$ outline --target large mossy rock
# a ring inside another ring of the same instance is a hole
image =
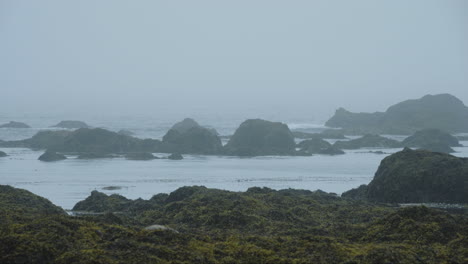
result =
[[[349,149],[370,148],[398,148],[403,147],[401,143],[395,140],[383,137],[378,135],[367,134],[363,136],[363,137],[348,141],[339,141],[335,142],[334,147],[340,149]]]
[[[10,121],[9,123],[3,124],[0,125],[0,128],[30,128],[30,126],[24,123],[20,122]]]
[[[67,159],[66,156],[63,155],[50,150],[47,150],[46,152],[41,155],[38,159],[38,160],[48,162],[58,161]]]
[[[286,124],[258,119],[250,119],[243,122],[225,146],[225,153],[229,155],[246,156],[278,155],[296,155],[294,137]]]
[[[456,147],[461,146],[457,138],[447,133],[437,129],[424,129],[426,130],[417,131],[411,136],[405,139],[402,143],[404,146],[408,147],[424,149],[437,152],[450,153],[455,152],[450,147]]]
[[[164,136],[162,142],[161,152],[171,153],[192,154],[202,154],[209,155],[220,154],[222,151],[222,143],[218,135],[212,130],[201,126],[192,119],[186,119],[174,125]]]
[[[89,124],[88,126],[85,122],[80,121],[68,120],[64,120],[66,121],[61,121],[57,124],[51,127],[53,127],[71,129],[88,128],[89,128]]]
[[[8,214],[18,213],[24,216],[42,214],[40,215],[61,214],[66,214],[60,207],[56,206],[46,199],[36,195],[26,190],[16,188],[6,185],[0,185],[0,214]]]
[[[356,198],[361,199],[365,195],[368,200],[376,202],[397,203],[428,203],[432,202],[451,203],[468,203],[468,158],[459,158],[447,154],[422,150],[412,150],[406,147],[404,150],[385,158],[381,163],[373,179],[366,188],[362,186],[357,190],[352,190],[343,194],[343,197]]]
[[[366,113],[353,113],[341,108],[336,111],[335,115],[326,122],[326,126],[343,128],[347,133],[360,134],[370,133],[381,134],[411,134],[419,130],[431,128],[439,129],[451,133],[468,132],[468,109],[461,100],[449,94],[441,94],[437,95],[427,95],[419,99],[413,100],[408,100],[389,107],[386,112]]]

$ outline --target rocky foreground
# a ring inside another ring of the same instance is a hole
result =
[[[466,203],[467,160],[446,154],[406,149],[383,160],[372,182],[359,191],[354,190],[340,197],[335,194],[316,191],[286,189],[277,191],[273,189],[253,187],[244,192],[233,192],[197,186],[180,188],[169,194],[157,194],[148,200],[131,200],[119,195],[108,195],[95,191],[86,199],[76,204],[74,208],[76,216],[69,216],[60,208],[46,200],[27,191],[7,186],[0,186],[0,263],[349,263],[468,263],[468,220],[466,205],[460,205],[459,209],[447,211],[418,206],[400,208],[395,202],[433,202],[438,201]]]

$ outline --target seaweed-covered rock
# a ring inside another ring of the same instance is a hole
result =
[[[424,129],[426,130],[417,131],[411,136],[405,139],[402,143],[404,146],[424,149],[437,152],[451,153],[455,151],[450,147],[456,147],[460,146],[457,138],[447,133],[437,129]]]
[[[399,148],[403,145],[398,141],[383,137],[378,135],[367,134],[363,136],[363,137],[348,141],[337,141],[333,146],[339,149],[349,149],[370,148]]]
[[[24,215],[33,215],[40,214],[44,215],[57,214],[66,214],[60,207],[56,206],[46,199],[36,195],[26,190],[16,188],[6,185],[0,185],[0,214],[11,214],[15,212]]]
[[[136,153],[127,153],[125,156],[126,159],[131,160],[149,160],[158,159],[152,153],[144,152],[138,152]]]
[[[394,203],[423,203],[432,202],[455,203],[468,203],[468,159],[455,157],[448,154],[405,148],[404,150],[385,158],[381,163],[373,179],[368,186],[368,199],[372,201]]]
[[[0,125],[0,128],[30,128],[30,126],[24,123],[20,122],[10,121],[9,123],[3,124]]]
[[[54,127],[70,129],[88,128],[90,127],[84,122],[80,121],[68,120],[64,120],[66,121],[62,121],[57,124],[51,127]]]
[[[251,119],[242,123],[228,142],[225,147],[225,153],[229,155],[246,156],[277,155],[296,155],[294,137],[286,124],[258,119]]]
[[[122,196],[117,194],[113,194],[109,196],[103,193],[96,191],[92,191],[90,196],[84,200],[77,203],[73,208],[74,211],[78,211],[101,212],[112,212],[123,211],[130,204],[132,200],[130,200]]]
[[[5,152],[1,151],[0,152],[0,157],[6,157],[7,155]]]
[[[47,150],[46,152],[41,155],[38,159],[38,160],[48,162],[57,161],[67,159],[66,156],[57,153],[53,151]]]
[[[173,160],[182,160],[183,158],[184,157],[180,154],[178,153],[175,153],[171,154],[169,157],[168,155],[168,159]]]
[[[326,126],[343,128],[347,133],[360,134],[365,133],[388,134],[411,134],[419,130],[430,128],[440,129],[451,133],[468,132],[468,109],[461,100],[449,94],[441,94],[437,95],[427,95],[419,99],[413,100],[408,100],[389,107],[386,112],[366,113],[352,113],[342,108],[338,109],[333,117],[326,122]]]
[[[219,154],[222,152],[222,144],[220,138],[209,129],[199,126],[194,126],[186,130],[181,128],[169,130],[163,138],[161,152],[171,153],[192,154],[204,154],[208,155]]]

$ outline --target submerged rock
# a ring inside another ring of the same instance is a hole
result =
[[[183,158],[184,157],[180,154],[178,153],[175,153],[171,154],[169,157],[168,155],[168,159],[173,160],[182,160]]]
[[[437,129],[426,129],[424,130],[418,131],[411,136],[405,139],[402,143],[404,146],[424,149],[437,152],[451,153],[455,151],[450,147],[456,147],[461,146],[457,138],[447,133]]]
[[[378,135],[367,134],[363,136],[363,137],[348,141],[337,141],[333,146],[339,149],[349,149],[370,148],[399,148],[403,145],[398,141],[383,137]]]
[[[62,121],[57,124],[51,127],[54,127],[70,129],[88,128],[90,127],[84,122],[80,121],[68,120],[64,120],[66,121]]]
[[[48,150],[38,158],[41,161],[51,162],[52,161],[57,161],[67,159],[66,156],[57,153],[53,151]]]
[[[342,108],[338,109],[333,117],[326,122],[327,126],[332,127],[343,128],[346,132],[356,134],[370,133],[381,134],[411,134],[419,130],[431,128],[439,129],[453,133],[468,132],[468,109],[461,100],[449,94],[440,94],[438,95],[427,95],[419,99],[413,100],[408,100],[389,107],[386,112],[366,113],[352,113]]]
[[[11,121],[8,123],[0,125],[0,128],[30,128],[30,126],[24,123],[20,122]]]
[[[312,133],[297,131],[293,131],[292,133],[295,138],[304,139],[318,138],[323,139],[346,139],[346,137],[343,132],[342,130],[336,129],[328,129],[318,133]]]
[[[150,225],[152,226],[148,226],[144,228],[144,230],[149,231],[156,231],[154,230],[161,231],[169,231],[177,233],[179,232],[174,229],[161,225]]]
[[[296,155],[294,137],[286,124],[258,119],[251,119],[242,123],[228,142],[225,147],[225,153],[229,155],[244,156],[280,155]]]
[[[114,158],[115,156],[110,154],[102,153],[96,153],[93,152],[89,153],[83,153],[81,154],[76,158],[81,159],[99,159],[110,158]]]
[[[141,153],[129,153],[125,155],[125,158],[129,160],[148,160],[159,159],[156,157],[151,153],[143,152],[139,152]]]
[[[352,190],[343,194],[343,197],[361,197],[366,194],[368,200],[377,202],[396,203],[429,203],[433,202],[450,203],[468,203],[468,187],[466,184],[468,181],[468,158],[460,158],[452,156],[448,154],[406,148],[403,150],[385,158],[381,163],[373,179],[366,188],[362,186],[357,190]]]
[[[4,157],[8,156],[5,152],[1,151],[0,152],[0,157]]]

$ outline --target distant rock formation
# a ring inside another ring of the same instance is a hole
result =
[[[54,127],[70,129],[88,128],[90,127],[84,122],[80,121],[68,120],[64,120],[66,121],[62,121],[57,124],[51,127]]]
[[[340,128],[344,129],[346,133],[355,134],[364,134],[368,133],[379,134],[401,134],[408,135],[420,130],[430,128],[434,128],[453,133],[468,132],[468,109],[461,100],[449,94],[440,94],[438,95],[427,95],[419,99],[413,100],[408,100],[389,107],[386,112],[366,113],[353,113],[341,108],[336,111],[335,115],[326,122],[326,126]]]
[[[437,129],[426,129],[419,131],[415,132],[413,135],[405,139],[402,143],[404,146],[409,147],[424,149],[437,152],[451,153],[455,151],[450,147],[456,147],[461,146],[457,138],[447,133]]]
[[[258,119],[250,119],[243,122],[225,146],[225,153],[229,155],[244,156],[280,155],[296,155],[294,137],[286,124]]]
[[[412,150],[406,147],[404,150],[387,157],[382,161],[373,179],[368,186],[360,186],[359,188],[343,193],[343,197],[362,199],[367,199],[374,202],[397,203],[428,203],[432,202],[441,203],[468,203],[468,158],[459,158],[443,153],[432,152],[424,150]]]
[[[152,154],[153,153],[143,152],[139,152],[137,153],[129,153],[125,155],[125,158],[129,160],[150,160],[159,159]]]
[[[370,148],[399,148],[403,145],[398,141],[383,137],[378,135],[367,134],[363,136],[363,137],[348,141],[339,141],[335,142],[334,147],[340,149],[349,149]]]
[[[204,154],[208,155],[219,154],[222,152],[222,143],[218,135],[212,130],[201,126],[192,119],[184,119],[183,121],[176,124],[164,135],[161,148],[161,152],[170,153],[193,154]]]
[[[341,150],[332,146],[331,144],[324,140],[319,138],[313,138],[311,139],[305,140],[296,145],[298,146],[296,147],[300,148],[300,152],[304,154],[313,154],[334,155],[338,155],[343,154],[345,153]]]
[[[30,126],[24,123],[20,122],[11,121],[8,123],[0,125],[0,128],[30,128]]]
[[[48,150],[38,158],[38,160],[48,162],[57,161],[67,159],[66,156],[57,153],[53,151]]]

